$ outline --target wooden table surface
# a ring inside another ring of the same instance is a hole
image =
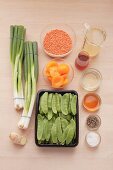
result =
[[[81,170],[113,170],[113,0],[42,0],[0,0],[0,116],[0,170],[33,170],[37,169],[42,170],[70,170],[74,169]],[[102,48],[100,55],[92,61],[90,67],[99,69],[103,77],[103,81],[101,86],[97,93],[102,97],[102,105],[98,113],[102,120],[102,124],[99,130],[102,140],[98,149],[92,150],[87,147],[84,140],[85,136],[88,131],[85,125],[85,123],[88,113],[82,109],[81,104],[83,97],[86,93],[79,85],[82,73],[75,69],[75,74],[74,79],[70,85],[66,88],[77,90],[79,94],[80,114],[80,136],[78,148],[40,148],[35,145],[34,138],[34,115],[32,118],[29,129],[24,133],[18,129],[17,124],[20,118],[20,114],[15,111],[13,105],[11,66],[9,56],[9,26],[12,24],[23,24],[27,29],[26,40],[37,40],[39,43],[39,61],[40,71],[38,85],[37,89],[49,88],[43,78],[42,71],[44,64],[50,59],[42,52],[40,41],[40,35],[42,30],[47,24],[56,23],[67,23],[76,31],[76,46],[73,52],[66,60],[71,62],[74,68],[74,61],[77,54],[80,49],[83,42],[83,24],[86,22],[91,25],[103,27],[107,33],[107,39]],[[25,147],[20,147],[12,144],[9,138],[9,133],[13,131],[18,132],[27,136],[28,141]]]

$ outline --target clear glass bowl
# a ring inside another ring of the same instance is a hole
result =
[[[72,51],[74,47],[75,43],[76,36],[74,31],[71,27],[66,24],[52,24],[47,26],[43,29],[43,30],[41,34],[41,41],[42,47],[45,53],[49,56],[55,58],[61,58],[66,56],[70,54]],[[72,41],[72,46],[71,50],[67,53],[62,54],[60,55],[49,53],[49,52],[45,50],[43,45],[44,39],[47,33],[53,30],[56,30],[54,29],[62,30],[66,32],[70,37]]]
[[[96,69],[92,68],[90,68],[86,70],[83,74],[81,78],[80,83],[83,89],[84,89],[90,92],[97,90],[100,86],[102,80],[102,76],[100,72]]]
[[[74,77],[74,70],[70,63],[65,61],[64,59],[56,58],[52,60],[51,60],[44,66],[43,71],[43,75],[45,80],[49,86],[55,89],[62,89],[68,85],[70,84]],[[68,83],[65,85],[58,88],[56,88],[52,87],[52,85],[51,81],[49,81],[47,76],[46,73],[46,65],[51,61],[55,61],[59,64],[67,64],[69,67],[69,72],[67,77],[68,79]]]

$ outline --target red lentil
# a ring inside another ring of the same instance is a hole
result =
[[[49,53],[57,55],[60,55],[68,53],[72,48],[72,41],[70,37],[65,31],[56,29],[55,30],[51,30],[51,31],[47,33],[44,39],[43,46],[44,44],[44,49]]]

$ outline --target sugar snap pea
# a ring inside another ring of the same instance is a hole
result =
[[[38,123],[37,136],[38,140],[41,140],[43,133],[43,118],[39,113],[37,119],[38,117]]]
[[[40,97],[39,106],[39,113],[42,114],[43,114],[43,112],[41,108],[41,100],[42,96]]]
[[[69,125],[69,127],[66,138],[66,144],[67,144],[71,143],[74,137],[75,133],[75,122],[72,118]]]
[[[66,140],[67,134],[69,130],[69,124],[65,129],[62,136],[62,142],[63,144]]]
[[[48,120],[51,120],[53,116],[53,113],[51,109],[49,109],[48,112],[47,116]]]
[[[76,113],[76,109],[77,97],[75,94],[72,98],[71,103],[71,111],[74,116]]]
[[[49,143],[52,144],[53,144],[52,137],[51,133],[50,136]]]
[[[57,99],[55,94],[53,94],[52,101],[52,110],[56,115],[57,113]]]
[[[62,130],[64,131],[66,127],[67,127],[69,123],[66,119],[62,118],[61,119]]]
[[[63,95],[61,99],[61,110],[64,115],[68,115],[68,110],[69,98],[69,94],[67,93]]]
[[[70,92],[69,95],[69,103],[68,112],[71,113],[71,101],[73,96]]]
[[[66,115],[65,115],[61,113],[59,113],[59,116],[62,117],[67,120],[70,121],[72,117],[70,114]]]
[[[39,112],[41,115],[45,115],[44,114],[40,106],[39,107]]]
[[[40,105],[43,112],[43,113],[47,114],[48,112],[48,92],[46,92],[42,95],[41,100],[41,101]]]
[[[66,138],[66,144],[67,144],[71,143],[74,136],[74,132],[75,132],[73,128],[71,126],[68,130]]]
[[[57,111],[60,112],[61,108],[61,95],[57,93],[54,95],[56,95],[57,105]]]
[[[51,130],[51,135],[52,141],[53,143],[57,143],[57,133],[56,124],[54,123]]]
[[[60,112],[61,110],[61,99],[62,95],[60,94],[58,94],[59,96],[60,108]]]
[[[45,137],[46,141],[49,141],[50,137],[50,135],[51,129],[53,124],[52,121],[47,120],[46,124],[45,125]]]
[[[52,107],[52,98],[53,94],[51,92],[48,96],[48,108],[51,109]]]
[[[76,120],[71,119],[70,124],[71,122],[71,127],[73,128],[74,132],[74,138],[76,138]]]
[[[70,124],[74,129],[76,125],[75,120],[71,119],[70,122]]]
[[[56,126],[57,133],[57,137],[60,143],[61,142],[62,144],[63,138],[63,134],[61,125],[61,121],[60,117],[57,117],[55,122]]]
[[[46,132],[47,124],[47,120],[48,119],[44,118],[43,123],[43,132],[42,139],[40,140],[44,141],[46,138]]]

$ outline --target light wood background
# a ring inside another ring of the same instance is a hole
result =
[[[0,0],[0,170],[36,170],[34,169],[43,170],[70,170],[74,169],[81,170],[113,170],[113,0]],[[12,24],[23,24],[27,29],[26,39],[33,40],[37,40],[39,44],[39,61],[40,71],[38,85],[37,89],[49,88],[43,78],[42,71],[44,65],[49,59],[42,51],[40,43],[40,34],[42,30],[47,24],[56,23],[68,23],[75,31],[77,36],[75,49],[71,55],[66,60],[72,63],[74,68],[74,61],[83,42],[83,24],[88,21],[89,24],[103,27],[107,33],[107,39],[103,46],[103,47],[99,56],[93,60],[90,67],[93,67],[99,69],[103,76],[103,81],[101,86],[97,93],[102,97],[102,105],[100,110],[98,113],[102,120],[102,124],[99,130],[102,138],[102,142],[98,149],[92,150],[87,147],[84,140],[87,130],[85,123],[88,113],[83,110],[81,106],[81,102],[86,92],[80,88],[79,83],[82,73],[75,69],[75,74],[74,79],[70,85],[66,88],[77,90],[79,94],[80,114],[80,140],[77,148],[40,148],[35,146],[34,137],[34,115],[32,118],[29,129],[24,134],[28,137],[28,142],[25,147],[19,147],[12,144],[8,137],[10,132],[14,131],[23,134],[18,128],[17,126],[20,116],[14,109],[13,105],[12,90],[12,83],[11,68],[9,56],[9,26]]]

